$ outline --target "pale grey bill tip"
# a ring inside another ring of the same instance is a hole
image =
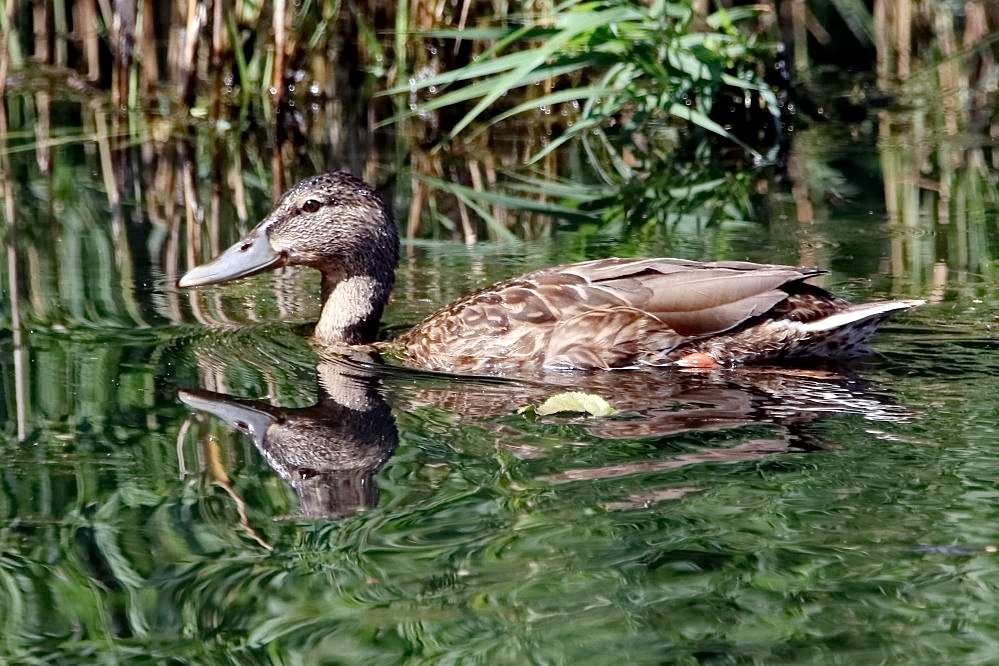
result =
[[[201,286],[221,283],[255,274],[277,266],[281,263],[281,255],[273,250],[266,236],[258,235],[246,238],[235,244],[211,261],[191,269],[178,280],[177,285],[181,288]]]

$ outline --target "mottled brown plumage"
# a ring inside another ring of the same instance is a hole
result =
[[[703,263],[676,259],[619,259],[613,258],[544,269],[476,291],[435,313],[393,342],[406,365],[439,371],[480,374],[514,374],[537,368],[602,369],[682,363],[694,355],[725,364],[810,356],[836,357],[856,355],[877,326],[892,313],[916,306],[921,301],[894,301],[854,305],[803,281],[824,272],[817,268],[730,262]],[[319,345],[372,343],[378,321],[393,284],[398,252],[398,234],[388,209],[365,182],[341,171],[305,179],[286,193],[265,220],[245,238],[210,263],[193,269],[179,281],[180,286],[210,285],[282,265],[305,264],[323,272],[323,311],[314,336]]]

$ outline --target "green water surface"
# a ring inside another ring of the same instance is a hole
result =
[[[837,185],[808,223],[788,215],[789,189],[770,194],[771,219],[620,240],[580,229],[537,242],[466,246],[448,241],[407,243],[385,329],[401,328],[462,293],[535,267],[614,254],[740,259],[830,266],[825,285],[853,299],[925,298],[931,303],[889,325],[874,341],[882,356],[852,368],[723,370],[707,373],[616,373],[611,377],[554,376],[547,382],[480,381],[427,375],[317,357],[302,327],[317,315],[316,275],[292,270],[191,293],[178,291],[162,254],[172,232],[129,198],[116,218],[94,151],[71,145],[46,173],[28,152],[12,152],[16,226],[6,225],[0,345],[0,661],[12,663],[354,664],[993,663],[999,660],[999,341],[994,208],[940,224],[927,217],[905,226],[887,218],[869,133],[844,149]],[[180,401],[192,389],[256,401],[238,404],[274,418],[290,447],[281,450]],[[568,388],[604,395],[619,411],[611,416],[518,412]],[[266,174],[247,173],[251,219],[264,214],[271,199]],[[817,127],[797,140],[806,148],[841,141],[843,129]],[[222,240],[230,243],[246,227],[223,201]]]

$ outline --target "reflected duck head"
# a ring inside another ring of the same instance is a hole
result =
[[[352,344],[370,342],[375,336],[379,319],[392,289],[399,252],[398,232],[389,207],[367,183],[346,172],[331,172],[304,179],[286,192],[263,221],[244,237],[213,260],[189,270],[177,283],[182,288],[219,284],[284,266],[302,265],[318,269],[322,274],[322,295],[324,310],[315,334],[318,340]]]

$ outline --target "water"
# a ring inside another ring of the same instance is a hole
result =
[[[993,202],[942,225],[925,199],[911,225],[885,218],[883,182],[861,175],[877,168],[868,135],[831,150],[842,129],[817,127],[797,138],[800,149],[852,164],[833,185],[812,183],[815,214],[803,221],[790,193],[777,191],[763,201],[769,220],[621,240],[582,230],[531,243],[463,245],[447,241],[407,243],[385,328],[401,328],[462,293],[531,268],[599,256],[656,254],[827,265],[825,285],[856,300],[892,297],[929,298],[932,302],[888,326],[874,343],[883,356],[852,368],[629,373],[528,383],[440,377],[373,365],[364,359],[322,361],[308,345],[302,326],[318,314],[317,276],[303,269],[188,293],[172,287],[183,254],[167,199],[124,200],[119,216],[108,205],[97,158],[76,148],[45,177],[28,157],[14,152],[17,233],[8,227],[0,340],[0,451],[6,460],[0,486],[0,654],[11,663],[767,663],[989,663],[996,662],[999,426],[996,245]],[[620,411],[607,417],[519,412],[568,387],[602,395]],[[218,223],[224,245],[267,209],[269,184],[257,173],[247,175],[247,222],[239,222],[239,203],[222,201]]]

